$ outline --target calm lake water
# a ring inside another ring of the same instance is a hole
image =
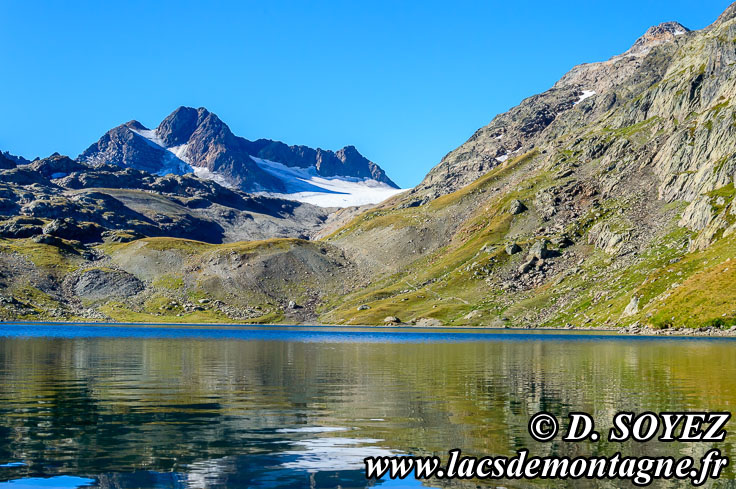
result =
[[[512,455],[516,449],[527,448],[535,455],[633,454],[701,456],[711,445],[705,444],[535,442],[526,432],[529,416],[543,409],[562,417],[571,411],[592,412],[604,432],[617,411],[731,410],[736,402],[736,341],[728,339],[653,338],[559,332],[311,327],[190,328],[0,324],[0,488],[60,487],[141,488],[365,488],[362,458],[372,455],[411,454],[445,456],[449,448],[461,448],[466,455]],[[556,487],[625,487],[620,481],[598,482],[560,482]],[[416,480],[375,482],[376,487],[423,487]],[[733,459],[735,435],[717,446]],[[533,487],[496,481],[486,487]],[[710,486],[734,487],[732,480],[720,480]],[[725,479],[734,478],[730,466]]]

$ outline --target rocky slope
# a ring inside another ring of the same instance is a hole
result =
[[[251,141],[234,135],[226,124],[215,115],[203,108],[179,107],[161,122],[157,128],[150,130],[137,121],[131,121],[109,131],[80,155],[78,160],[89,165],[114,165],[138,169],[157,174],[183,174],[195,171],[200,176],[213,179],[225,185],[250,192],[257,191],[288,193],[287,183],[259,163],[264,160],[302,169],[312,169],[316,175],[324,177],[343,177],[373,180],[391,188],[398,188],[378,165],[366,159],[351,145],[334,152],[302,146],[289,146],[283,143],[266,139]]]
[[[109,240],[117,241],[145,237],[161,236],[187,238],[212,243],[217,243],[280,237],[308,237],[320,228],[330,213],[321,208],[292,201],[250,195],[223,187],[215,182],[184,175],[157,176],[143,171],[106,165],[93,168],[61,155],[54,155],[48,158],[18,165],[8,158],[0,161],[0,238],[31,238],[50,241],[59,238],[94,244]]]
[[[433,318],[449,324],[584,325],[615,325],[639,322],[659,327],[730,324],[736,321],[736,295],[722,287],[734,273],[728,263],[736,245],[732,237],[736,131],[733,101],[736,27],[733,5],[711,26],[695,33],[672,21],[652,28],[625,53],[608,61],[575,67],[547,92],[531,97],[476,132],[467,142],[444,158],[409,195],[369,212],[328,238],[346,249],[366,267],[391,271],[325,314],[324,320],[374,323],[403,311],[405,319]]]
[[[347,210],[330,217],[316,242],[294,240],[236,245],[199,244],[162,238],[86,247],[63,241],[62,247],[26,239],[4,240],[0,279],[5,295],[4,317],[72,317],[83,313],[112,319],[297,321],[308,319],[341,324],[380,324],[389,316],[418,324],[544,326],[724,327],[736,324],[736,267],[730,262],[736,255],[736,211],[734,179],[736,172],[736,4],[705,30],[690,31],[673,21],[651,28],[626,52],[607,61],[577,66],[546,92],[531,97],[476,132],[465,144],[448,154],[417,187],[357,216]],[[95,296],[84,297],[103,272],[95,272],[77,288],[75,278],[99,267],[111,274],[109,282],[123,297],[110,306]]]

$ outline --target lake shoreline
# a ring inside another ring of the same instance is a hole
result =
[[[720,329],[715,327],[655,329],[634,324],[630,326],[617,328],[607,327],[577,327],[573,326],[561,327],[525,327],[507,326],[501,327],[479,326],[468,326],[418,325],[407,323],[398,323],[382,325],[342,325],[320,324],[269,324],[247,323],[141,323],[107,322],[53,321],[20,321],[0,319],[0,325],[5,324],[30,325],[38,324],[51,325],[74,325],[97,327],[159,327],[189,329],[198,328],[232,330],[251,327],[266,328],[272,327],[277,328],[353,328],[394,330],[398,329],[431,330],[493,330],[514,332],[553,331],[576,333],[606,333],[614,335],[631,336],[659,336],[694,337],[736,337],[736,326],[725,329]]]

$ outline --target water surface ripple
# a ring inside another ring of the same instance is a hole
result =
[[[364,456],[400,454],[444,454],[455,446],[472,455],[509,455],[524,447],[536,455],[634,454],[699,456],[710,447],[702,444],[610,444],[604,441],[589,444],[537,443],[527,433],[528,416],[543,409],[562,417],[572,410],[594,413],[604,433],[616,411],[730,410],[736,401],[736,342],[728,339],[626,337],[602,333],[580,334],[552,331],[464,330],[388,328],[256,327],[250,328],[99,326],[0,323],[0,488],[58,487],[139,488],[216,488],[367,487],[361,464]],[[575,481],[554,487],[623,487],[621,481]],[[465,487],[523,487],[514,482],[472,482]],[[422,487],[415,481],[382,481],[380,487]],[[731,435],[718,447],[733,459],[734,447]],[[716,487],[732,487],[732,471]]]

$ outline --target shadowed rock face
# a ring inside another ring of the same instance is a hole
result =
[[[136,169],[152,173],[160,171],[167,156],[165,149],[156,146],[137,134],[135,130],[144,128],[136,120],[120,126],[109,131],[79,156],[78,161],[95,167],[110,165]]]
[[[16,165],[14,161],[5,156],[4,154],[0,153],[0,169],[10,169],[15,168]]]
[[[202,123],[204,118],[208,117],[212,114],[202,109],[198,110],[188,107],[180,107],[162,121],[157,129],[157,133],[163,142],[164,146],[169,147],[185,144],[188,142],[192,135]]]
[[[133,275],[119,270],[92,269],[82,273],[76,280],[72,287],[75,295],[81,299],[94,300],[108,300],[111,298],[123,298],[133,296],[144,289],[144,284]]]
[[[283,143],[266,139],[251,141],[234,135],[226,124],[215,115],[203,108],[180,107],[163,120],[155,130],[150,131],[137,121],[132,121],[111,130],[79,156],[79,161],[95,165],[110,164],[140,169],[154,173],[186,173],[195,168],[202,168],[221,176],[228,184],[246,191],[262,191],[281,192],[285,190],[281,181],[259,167],[251,156],[278,162],[287,166],[303,168],[314,167],[319,175],[331,177],[335,176],[369,178],[397,187],[379,166],[363,157],[353,146],[348,146],[336,152],[302,146],[289,146]]]

